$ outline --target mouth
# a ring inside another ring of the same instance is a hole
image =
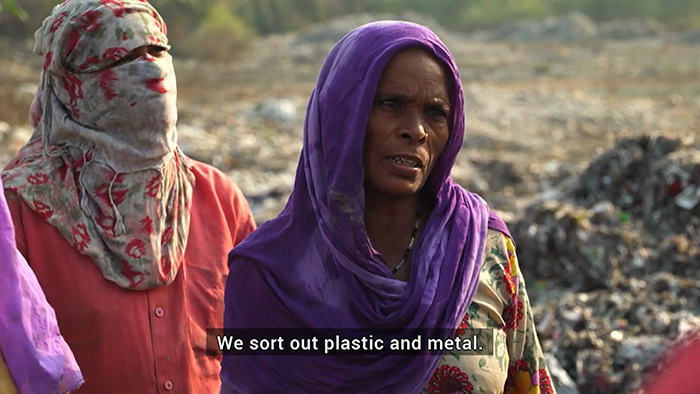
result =
[[[422,161],[418,157],[410,155],[398,155],[394,156],[390,156],[386,158],[393,161],[398,164],[404,166],[411,168],[421,168],[423,165]]]

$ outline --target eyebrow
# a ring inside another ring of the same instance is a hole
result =
[[[435,105],[439,105],[441,107],[445,110],[449,111],[450,109],[450,105],[446,102],[443,100],[439,98],[436,98],[432,100]]]
[[[377,91],[376,97],[380,99],[392,98],[404,102],[413,102],[417,100],[417,96],[411,96],[407,94],[398,92],[386,91]],[[444,109],[449,110],[450,106],[446,101],[438,97],[435,97],[429,100],[430,104],[434,105],[438,105]]]

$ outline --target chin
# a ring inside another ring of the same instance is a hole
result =
[[[422,186],[421,182],[396,181],[392,182],[387,182],[379,187],[374,188],[375,193],[381,194],[386,196],[390,196],[396,198],[403,198],[413,196],[418,194]]]

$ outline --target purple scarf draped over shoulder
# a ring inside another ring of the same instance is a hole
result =
[[[0,347],[19,394],[46,394],[65,393],[73,390],[83,383],[83,378],[72,352],[61,335],[53,308],[49,305],[33,271],[16,248],[13,223],[4,193],[0,192]],[[0,191],[3,183],[0,179]]]
[[[226,285],[224,327],[235,329],[272,328],[414,329],[457,328],[476,292],[488,227],[507,233],[506,227],[481,198],[453,182],[449,176],[463,142],[465,127],[464,100],[458,69],[448,49],[429,28],[408,22],[382,21],[360,26],[341,39],[327,56],[308,104],[304,128],[304,140],[293,191],[286,206],[277,218],[265,223],[229,254],[230,273]],[[413,251],[410,282],[396,280],[368,239],[364,223],[364,194],[363,145],[365,132],[379,79],[392,55],[407,47],[422,47],[442,62],[451,88],[451,123],[449,139],[422,191],[436,204]],[[420,393],[439,363],[440,354],[405,356],[368,354],[360,356],[224,356],[222,363],[222,393]]]

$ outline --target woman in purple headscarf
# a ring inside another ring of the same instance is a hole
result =
[[[293,192],[281,215],[261,227],[230,253],[225,302],[224,327],[235,330],[260,328],[320,330],[343,329],[447,329],[458,338],[473,328],[493,333],[492,352],[466,357],[457,352],[423,353],[411,356],[374,353],[351,356],[316,356],[226,355],[222,362],[222,393],[509,393],[553,392],[533,323],[513,244],[505,225],[478,196],[455,184],[449,176],[464,138],[465,122],[463,95],[458,69],[449,51],[434,33],[422,26],[406,22],[386,21],[364,25],[349,33],[332,49],[322,68],[307,108],[303,146]]]

